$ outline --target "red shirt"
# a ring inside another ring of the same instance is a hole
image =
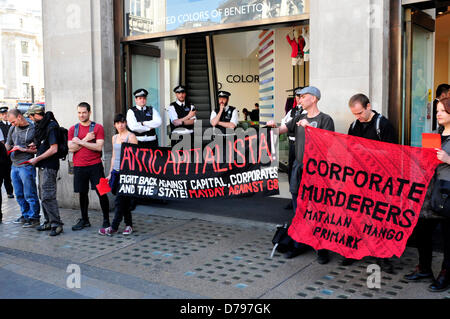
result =
[[[94,151],[88,149],[82,146],[81,149],[74,153],[73,160],[74,166],[81,167],[89,166],[101,163],[102,152]],[[88,142],[95,142],[95,140],[99,140],[104,140],[104,129],[102,125],[96,123],[94,130],[95,138],[96,139]],[[79,123],[79,127],[78,138],[81,140],[86,136],[89,131],[89,126],[84,126]],[[68,140],[70,141],[74,138],[75,126],[71,126],[69,130],[68,135]]]

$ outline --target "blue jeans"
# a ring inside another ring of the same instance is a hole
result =
[[[20,207],[22,216],[27,219],[40,219],[40,205],[37,192],[36,181],[36,170],[34,166],[30,165],[24,165],[20,167],[12,166],[11,173],[11,177],[16,198],[17,201]]]

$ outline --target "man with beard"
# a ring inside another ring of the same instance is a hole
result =
[[[236,108],[228,105],[229,99],[231,93],[224,91],[218,91],[218,101],[219,105],[216,110],[211,113],[210,120],[211,126],[218,128],[223,135],[234,134],[234,130],[238,123],[238,112]]]
[[[74,192],[79,194],[79,199],[81,214],[81,218],[72,228],[73,232],[91,226],[88,215],[89,201],[89,182],[91,185],[91,189],[96,191],[100,204],[103,215],[103,221],[102,228],[110,227],[109,214],[109,202],[107,194],[101,195],[96,188],[99,183],[100,179],[105,177],[102,159],[102,152],[104,144],[104,130],[103,126],[90,120],[91,112],[91,106],[85,102],[81,102],[77,107],[79,123],[69,128],[68,139],[69,152],[73,152],[74,176]]]
[[[60,218],[59,208],[56,196],[57,194],[57,175],[59,168],[59,159],[57,155],[58,149],[58,142],[59,126],[52,112],[45,112],[44,107],[39,105],[32,105],[27,112],[29,118],[35,122],[35,133],[34,142],[37,152],[36,157],[30,160],[30,163],[38,168],[38,182],[39,196],[42,205],[45,222],[35,229],[39,231],[50,231],[49,236],[56,236],[63,232],[63,224]]]

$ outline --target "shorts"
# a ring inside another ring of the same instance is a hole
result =
[[[104,164],[100,163],[95,165],[80,167],[74,167],[74,193],[85,193],[89,192],[89,182],[90,180],[92,190],[96,190],[96,185],[99,185],[100,179],[105,177],[103,165]]]

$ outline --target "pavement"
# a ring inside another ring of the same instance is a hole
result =
[[[270,255],[273,247],[271,241],[278,222],[290,215],[274,214],[270,205],[286,204],[289,196],[285,188],[278,197],[266,199],[270,204],[260,206],[248,205],[253,209],[272,217],[259,220],[242,215],[243,207],[228,205],[228,212],[213,208],[213,201],[206,205],[201,201],[195,201],[198,211],[192,207],[186,211],[180,203],[140,205],[133,213],[134,233],[127,236],[119,233],[109,237],[102,237],[97,233],[102,221],[101,212],[90,211],[91,227],[75,232],[70,229],[79,217],[79,211],[62,209],[61,214],[64,224],[64,233],[56,237],[49,237],[47,232],[39,232],[34,229],[25,229],[13,222],[19,215],[19,208],[15,200],[3,197],[3,222],[0,226],[0,299],[22,298],[46,299],[293,299],[450,299],[450,290],[440,293],[427,292],[429,282],[409,283],[401,278],[414,268],[417,262],[416,248],[408,247],[401,259],[393,259],[395,274],[381,272],[380,287],[370,289],[367,284],[369,275],[368,267],[376,262],[374,258],[366,258],[350,266],[339,266],[340,256],[332,252],[330,264],[322,265],[317,264],[315,251],[311,251],[293,259],[286,259],[278,251],[271,260]],[[435,251],[433,261],[435,276],[439,271],[442,254]],[[251,197],[240,200],[251,202]]]

